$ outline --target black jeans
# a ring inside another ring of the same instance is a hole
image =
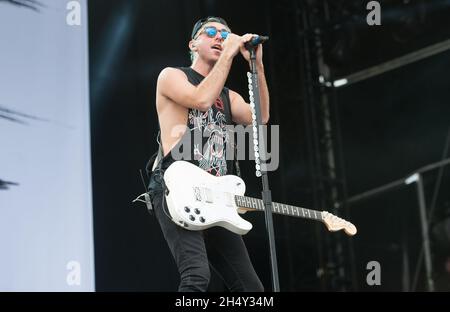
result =
[[[245,245],[241,236],[220,227],[213,227],[203,231],[193,231],[187,230],[175,224],[169,217],[162,187],[160,183],[160,174],[153,174],[150,183],[150,192],[155,213],[165,238],[177,265],[181,280],[178,291],[182,292],[195,291],[207,291],[210,279],[210,264],[220,276],[230,291],[248,291],[253,292],[264,291],[263,286],[255,271],[251,262]]]

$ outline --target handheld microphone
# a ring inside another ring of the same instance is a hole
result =
[[[258,45],[263,43],[267,41],[270,38],[267,36],[253,36],[252,40],[248,41],[250,42],[245,43],[245,47],[248,49],[254,48],[258,46]]]

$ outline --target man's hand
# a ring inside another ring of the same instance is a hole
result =
[[[243,46],[241,46],[240,51],[243,56],[250,65],[250,53],[245,47],[245,43],[251,41],[252,38],[258,35],[252,34],[248,34],[244,35],[247,36],[245,42]],[[262,45],[260,44],[255,48],[256,56],[256,64],[258,65],[262,65]]]
[[[242,43],[242,37],[232,33],[231,32],[223,42],[222,45],[223,49],[223,53],[229,56],[229,57],[234,58],[239,51],[239,49]]]
[[[242,36],[239,36],[235,34],[231,33],[230,33],[226,39],[224,41],[222,45],[223,47],[223,52],[233,58],[240,51],[241,53],[247,61],[250,61],[250,55],[246,48],[245,47],[245,43],[249,42],[253,38],[254,34],[246,34]],[[259,57],[262,62],[262,52],[259,52],[260,56]],[[258,46],[258,50],[263,50],[259,48]],[[244,53],[246,52],[247,54]]]

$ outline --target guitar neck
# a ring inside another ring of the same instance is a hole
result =
[[[286,215],[308,219],[323,221],[322,212],[305,208],[273,202],[272,203],[272,212],[278,214]],[[235,195],[235,202],[238,207],[247,210],[255,210],[264,211],[264,202],[260,199],[244,196]]]

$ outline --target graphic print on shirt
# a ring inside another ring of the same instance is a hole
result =
[[[227,129],[226,117],[223,111],[223,101],[219,98],[214,102],[215,110],[212,106],[207,112],[202,112],[198,110],[192,109],[189,110],[189,127],[191,131],[199,131],[207,141],[203,141],[203,147],[195,141],[194,145],[194,159],[198,162],[198,166],[204,170],[216,176],[222,176],[227,174],[226,151],[225,147],[229,140]]]

